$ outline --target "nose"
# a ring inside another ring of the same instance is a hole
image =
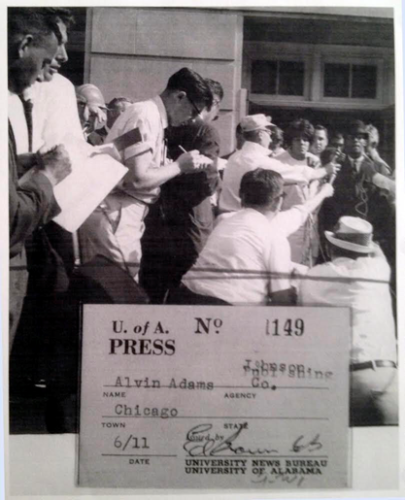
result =
[[[68,61],[68,57],[66,49],[65,44],[63,44],[59,46],[58,49],[56,56],[58,63],[62,64],[67,62]]]

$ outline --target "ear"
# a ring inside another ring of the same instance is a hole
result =
[[[272,201],[270,205],[270,210],[273,212],[279,212],[281,208],[282,202],[283,201],[282,198],[278,198],[278,199]]]
[[[29,34],[23,36],[18,45],[18,52],[19,58],[22,58],[26,56],[28,51],[32,48],[33,44],[33,36]]]
[[[176,94],[176,96],[179,100],[183,100],[183,99],[188,96],[187,95],[185,91],[179,90],[178,90]]]

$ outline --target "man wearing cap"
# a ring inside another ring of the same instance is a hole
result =
[[[373,229],[370,223],[358,217],[343,216],[339,220],[333,232],[325,231],[331,261],[311,268],[302,282],[299,294],[301,305],[317,305],[343,307],[350,307],[352,311],[352,340],[350,352],[350,420],[352,425],[369,425],[398,424],[397,360],[395,328],[391,298],[389,288],[390,268],[379,246],[372,241]]]
[[[348,215],[360,217],[370,222],[373,226],[375,240],[379,242],[391,265],[394,263],[394,249],[395,245],[394,222],[395,215],[389,199],[384,190],[376,185],[373,180],[376,173],[388,178],[390,171],[383,163],[376,163],[365,154],[368,137],[368,133],[363,121],[357,120],[350,123],[345,139],[345,145],[346,157],[334,183],[335,193],[333,197],[325,202],[322,208],[323,227],[327,230],[331,230],[342,215]]]
[[[263,114],[258,114],[254,115],[248,115],[241,120],[241,126],[245,142],[240,150],[235,152],[229,159],[224,174],[222,189],[219,201],[219,213],[233,212],[241,209],[241,203],[239,195],[239,190],[241,179],[245,173],[259,167],[272,170],[281,174],[286,184],[294,184],[298,183],[306,185],[311,180],[324,177],[329,173],[333,171],[333,168],[315,170],[305,165],[299,168],[292,167],[288,165],[284,165],[277,159],[270,157],[271,152],[269,149],[271,142],[271,133],[274,126],[271,122],[271,118],[267,117]]]
[[[170,163],[166,161],[164,134],[168,125],[179,126],[197,117],[204,108],[212,105],[212,93],[202,77],[188,68],[183,68],[170,77],[166,88],[160,95],[150,100],[134,103],[116,120],[106,139],[108,143],[128,132],[138,128],[142,140],[129,146],[120,152],[122,162],[128,167],[129,171],[115,191],[108,195],[102,204],[83,224],[80,231],[82,248],[86,251],[85,260],[90,260],[96,254],[104,255],[120,265],[133,277],[137,276],[141,260],[142,251],[140,242],[145,226],[144,221],[148,211],[148,207],[158,199],[161,185],[181,173],[192,173],[199,169],[207,160],[196,151],[184,153],[174,162]]]

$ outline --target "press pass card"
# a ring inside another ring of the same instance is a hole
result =
[[[348,486],[348,410],[350,309],[338,308],[113,305],[85,305],[83,312],[79,485],[93,487],[170,488],[260,488],[264,489],[341,488]]]

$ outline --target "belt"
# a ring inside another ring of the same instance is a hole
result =
[[[374,361],[369,361],[360,363],[350,364],[350,371],[355,371],[372,368],[373,369],[386,367],[390,367],[397,368],[397,364],[394,362],[390,360],[372,360]]]

